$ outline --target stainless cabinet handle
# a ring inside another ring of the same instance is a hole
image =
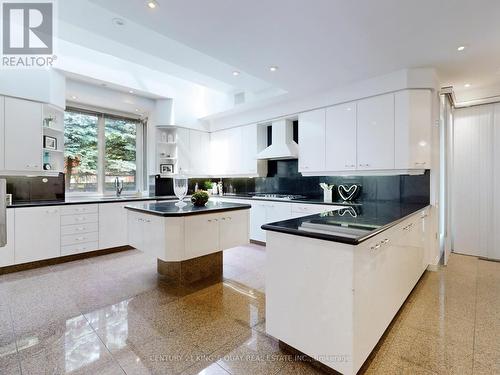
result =
[[[426,165],[426,162],[415,162],[415,165]]]
[[[391,241],[389,239],[385,239],[384,238],[383,243],[387,243]]]

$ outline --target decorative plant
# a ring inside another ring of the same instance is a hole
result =
[[[192,194],[191,201],[195,206],[203,206],[208,202],[209,198],[209,196],[207,192],[203,191],[198,191]]]
[[[203,182],[203,188],[206,190],[211,190],[212,188],[212,182],[209,180]]]

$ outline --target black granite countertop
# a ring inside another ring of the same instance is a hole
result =
[[[429,206],[429,204],[407,203],[379,201],[380,202],[368,202],[358,205],[347,206],[339,210],[282,221],[263,225],[261,229],[272,231],[301,236],[355,245],[359,244],[397,224],[408,217]]]
[[[181,208],[175,205],[176,201],[171,202],[149,203],[145,203],[132,206],[127,206],[124,208],[134,211],[149,214],[165,217],[174,217],[195,215],[212,213],[236,210],[249,209],[252,207],[247,204],[232,203],[224,202],[216,202],[210,201],[204,206],[196,206],[189,202],[185,202],[188,204]]]
[[[15,202],[11,205],[7,206],[7,208],[15,208],[32,207],[47,206],[70,205],[90,204],[111,203],[156,200],[176,200],[176,196],[124,196],[120,197],[110,196],[98,197],[100,196],[90,197],[67,197],[63,200],[46,201],[37,201]]]
[[[339,200],[331,202],[326,202],[321,198],[312,197],[310,198],[297,199],[291,200],[266,198],[254,197],[254,195],[248,194],[226,194],[222,196],[213,196],[216,198],[239,199],[257,201],[266,201],[277,202],[292,203],[313,204],[330,205],[353,206],[360,205],[363,203],[356,201],[343,201]]]

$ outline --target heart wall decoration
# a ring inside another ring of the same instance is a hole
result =
[[[338,192],[341,198],[345,201],[350,201],[355,200],[358,196],[360,192],[361,188],[361,186],[357,185],[352,185],[348,186],[344,185],[339,185],[338,188]]]

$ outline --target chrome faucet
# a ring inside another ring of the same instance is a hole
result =
[[[115,178],[115,182],[116,196],[119,197],[120,197],[123,189],[123,180],[121,180],[117,177]]]

